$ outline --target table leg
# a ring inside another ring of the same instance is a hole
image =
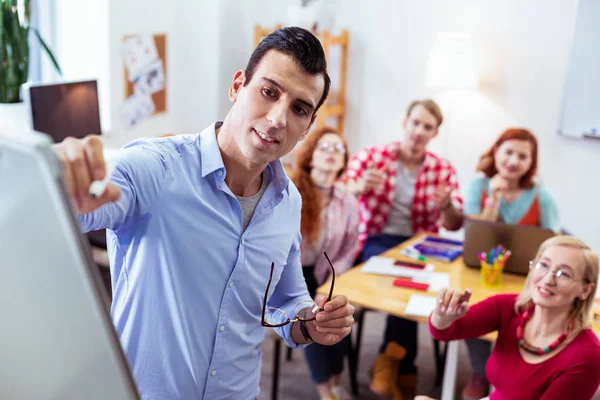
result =
[[[442,391],[441,400],[453,400],[455,391],[458,362],[460,343],[461,341],[455,340],[447,343],[446,350],[446,364],[444,372],[444,376],[442,386]]]
[[[440,347],[440,343],[438,340],[432,339],[434,346],[434,356],[436,365],[436,369],[435,386],[438,387],[440,386],[443,378],[444,372],[444,365],[446,353],[446,348],[445,346],[443,352]]]
[[[345,339],[347,342],[347,348],[349,369],[351,389],[352,394],[356,396],[358,393],[357,368],[356,357],[356,353],[352,341],[352,335],[350,335]]]

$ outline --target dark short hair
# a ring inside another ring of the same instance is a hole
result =
[[[307,30],[299,27],[286,27],[275,31],[263,38],[251,55],[245,70],[246,82],[245,80],[244,87],[250,82],[260,62],[267,52],[271,50],[275,50],[284,54],[292,57],[301,70],[312,75],[323,75],[325,83],[322,96],[315,108],[313,115],[321,106],[327,97],[331,82],[329,75],[327,73],[327,66],[325,54],[319,39]]]

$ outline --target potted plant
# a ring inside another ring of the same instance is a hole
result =
[[[27,119],[27,113],[21,99],[20,90],[22,84],[28,82],[29,70],[29,35],[31,31],[49,57],[60,76],[61,70],[55,57],[42,38],[38,30],[30,26],[31,6],[30,0],[0,0],[0,125],[11,128],[24,126]]]

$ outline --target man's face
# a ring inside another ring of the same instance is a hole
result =
[[[438,131],[438,122],[435,116],[429,112],[426,108],[421,105],[418,105],[413,108],[403,124],[403,126],[405,133],[405,142],[408,148],[417,153],[424,152],[427,145],[432,138],[435,137]]]
[[[324,90],[324,75],[312,75],[302,71],[291,57],[273,50],[265,54],[254,73],[250,82],[244,87],[246,77],[244,71],[237,71],[230,88],[229,97],[234,104],[230,119],[236,142],[242,155],[251,162],[257,164],[266,164],[287,154],[305,137],[315,119],[314,112]]]

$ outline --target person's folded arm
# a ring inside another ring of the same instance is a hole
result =
[[[464,210],[464,215],[470,218],[491,221],[497,221],[498,217],[498,211],[499,204],[497,200],[490,198],[486,201],[482,209],[481,200],[482,194],[485,189],[486,178],[482,176],[478,176],[468,184],[466,192]]]

